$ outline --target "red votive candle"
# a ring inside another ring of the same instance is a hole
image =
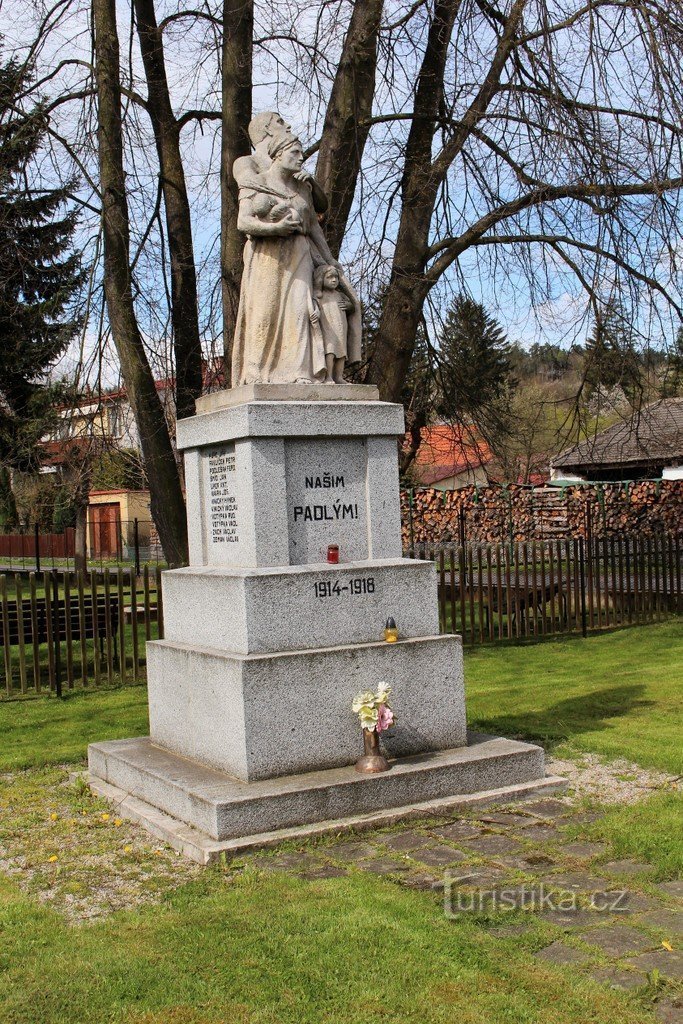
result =
[[[335,544],[329,544],[327,551],[327,559],[328,563],[337,564],[339,563],[339,546]]]

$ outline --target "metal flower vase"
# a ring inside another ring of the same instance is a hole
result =
[[[356,771],[365,774],[373,774],[389,770],[390,765],[387,760],[380,752],[379,735],[376,730],[371,730],[363,728],[364,755],[356,762]]]

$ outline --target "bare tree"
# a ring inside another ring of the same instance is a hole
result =
[[[330,204],[325,224],[325,234],[332,253],[338,255],[341,248],[356,189],[370,127],[375,88],[378,38],[384,0],[365,0],[354,4],[327,106],[316,166],[316,176],[327,195]]]
[[[174,348],[176,408],[178,419],[191,415],[195,412],[195,400],[202,392],[202,354],[199,329],[197,286],[190,209],[180,145],[180,127],[172,109],[165,65],[162,33],[157,24],[153,0],[133,0],[141,51],[148,91],[146,106],[152,123],[158,156],[171,268],[171,315]]]
[[[591,3],[558,2],[550,5],[514,0],[501,10],[486,3],[436,0],[431,16],[417,81],[401,181],[401,211],[383,318],[378,331],[368,378],[379,384],[383,397],[397,399],[408,367],[424,301],[448,270],[464,273],[465,257],[490,249],[493,272],[528,273],[531,294],[541,286],[550,261],[562,264],[576,277],[594,308],[602,301],[606,273],[615,282],[645,285],[652,291],[665,292],[652,269],[669,254],[666,226],[677,222],[681,174],[680,89],[674,68],[681,55],[681,4]],[[630,67],[627,38],[640,67]],[[448,82],[448,61],[455,63],[456,75]],[[644,69],[651,76],[652,88],[644,87]]]
[[[123,156],[119,54],[115,0],[94,0],[92,4],[98,108],[98,149],[104,247],[104,286],[110,323],[130,401],[137,422],[150,485],[151,509],[165,554],[171,566],[185,564],[187,560],[186,515],[179,472],[165,421],[163,410],[143,345],[133,304],[130,259],[130,231]]]
[[[49,95],[52,173],[60,174],[60,153],[68,153],[69,173],[81,175],[83,209],[95,217],[104,195],[105,287],[111,325],[142,436],[155,439],[147,459],[151,487],[177,501],[179,492],[150,383],[168,310],[184,412],[195,392],[199,338],[222,319],[222,349],[229,354],[239,293],[242,240],[236,229],[237,191],[230,172],[234,158],[249,151],[246,130],[252,108],[281,108],[318,156],[317,172],[331,200],[325,231],[365,297],[383,287],[383,306],[366,375],[386,399],[401,400],[419,328],[453,294],[471,287],[504,323],[513,300],[554,321],[555,337],[594,320],[615,296],[645,337],[652,322],[681,317],[680,281],[676,278],[680,251],[683,117],[683,0],[507,0],[499,5],[483,0],[291,0],[275,5],[245,0],[202,0],[188,8],[179,0],[134,0],[143,55],[143,78],[129,44],[129,60],[111,62],[116,28],[110,16],[108,45],[98,49],[97,78],[87,57],[87,33],[73,58],[49,43],[58,28],[62,38],[87,13],[87,0],[62,0],[38,14],[30,57],[42,70],[35,87]],[[180,315],[191,278],[189,219],[194,220],[199,332]],[[99,171],[89,141],[96,97],[100,123]],[[92,0],[95,28],[103,26],[105,0]],[[150,118],[157,147],[146,145]],[[169,533],[182,530],[182,517],[176,516]],[[222,317],[215,317],[218,294],[222,295]],[[126,199],[132,212],[124,232]]]

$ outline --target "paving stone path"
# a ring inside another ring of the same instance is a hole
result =
[[[537,932],[540,936],[535,959],[580,971],[598,983],[625,990],[637,989],[655,980],[668,986],[664,997],[652,1005],[656,1019],[683,1024],[683,997],[676,994],[683,974],[680,940],[683,935],[683,882],[652,883],[653,866],[631,860],[607,860],[608,848],[602,843],[576,840],[573,826],[591,823],[599,815],[575,809],[563,800],[541,799],[505,809],[471,810],[450,821],[434,820],[321,840],[299,852],[260,853],[244,857],[243,864],[267,871],[287,871],[314,882],[358,871],[385,877],[388,883],[432,893],[451,917],[473,912],[481,915],[481,923],[496,939]],[[556,937],[548,942],[548,925],[556,930]],[[505,924],[505,915],[514,915],[510,924]]]

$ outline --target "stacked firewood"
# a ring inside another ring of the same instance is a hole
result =
[[[480,487],[470,486],[452,492],[426,488],[401,491],[403,541],[405,549],[425,544],[456,544],[461,542],[494,543],[586,536],[589,532],[596,537],[633,533],[649,534],[663,532],[683,535],[683,481],[643,481],[630,483],[592,484],[563,488],[530,488],[517,485]]]
[[[662,532],[683,534],[683,481],[658,481],[646,480],[572,488],[568,496],[568,519],[572,535],[586,536],[589,531],[595,536],[614,536],[626,533],[642,533],[648,535]]]

